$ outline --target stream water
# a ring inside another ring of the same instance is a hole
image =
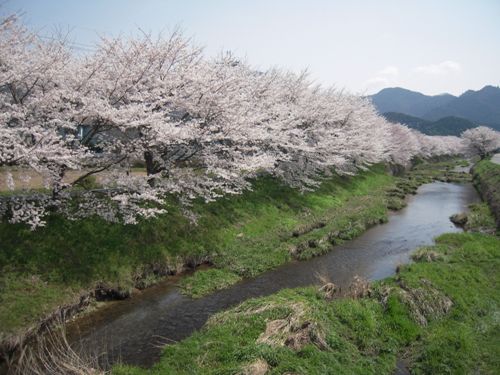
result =
[[[358,238],[335,248],[327,254],[307,261],[289,263],[252,279],[246,279],[229,288],[195,300],[181,294],[175,285],[176,280],[172,279],[150,288],[128,300],[114,302],[74,322],[69,328],[69,335],[76,349],[100,355],[104,366],[118,361],[148,367],[158,360],[161,353],[161,346],[183,339],[202,327],[210,315],[250,298],[272,294],[282,289],[317,284],[316,273],[327,275],[336,285],[347,286],[356,274],[374,281],[394,274],[397,265],[409,262],[412,250],[420,246],[432,244],[433,238],[443,233],[461,231],[448,220],[452,214],[466,210],[469,204],[479,200],[477,193],[470,184],[456,184],[435,182],[421,186],[416,195],[409,198],[407,207],[400,211],[391,213],[387,223],[373,227]]]

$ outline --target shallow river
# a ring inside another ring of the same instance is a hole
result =
[[[150,366],[159,359],[162,345],[181,340],[203,326],[209,316],[252,297],[268,295],[282,289],[317,284],[316,273],[327,274],[336,285],[347,286],[356,274],[372,280],[380,279],[394,274],[396,266],[408,262],[412,249],[433,243],[433,238],[443,233],[461,231],[448,220],[452,214],[466,210],[469,204],[479,199],[472,186],[446,183],[430,183],[419,188],[418,194],[409,198],[407,207],[390,215],[388,223],[373,227],[356,239],[335,248],[327,254],[307,261],[289,263],[252,279],[245,280],[229,288],[200,299],[194,300],[179,293],[174,278],[159,284],[128,300],[113,302],[69,326],[70,337],[78,349],[100,354],[104,366],[118,361],[143,366]]]

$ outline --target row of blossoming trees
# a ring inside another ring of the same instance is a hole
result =
[[[27,30],[12,16],[0,22],[0,166],[13,193],[4,196],[0,203],[0,215],[13,222],[25,222],[33,228],[43,225],[48,212],[57,212],[74,219],[97,214],[107,220],[134,223],[140,217],[152,217],[165,211],[165,197],[174,193],[184,204],[198,196],[210,201],[224,194],[238,193],[250,187],[248,181],[258,173],[268,173],[295,187],[310,190],[333,171],[340,174],[353,174],[371,164],[381,162],[408,164],[412,158],[460,153],[464,147],[461,139],[454,137],[430,137],[396,124],[390,124],[378,115],[368,99],[312,84],[306,74],[296,74],[278,69],[258,71],[229,54],[207,59],[200,49],[176,31],[167,38],[152,38],[148,34],[136,39],[104,39],[93,54],[74,55],[63,38],[41,38]],[[17,190],[9,170],[43,175],[45,189],[41,192]],[[100,174],[99,188],[85,189],[89,176]],[[142,164],[146,173],[130,173],[131,166]],[[68,181],[68,171],[80,171],[79,176]]]

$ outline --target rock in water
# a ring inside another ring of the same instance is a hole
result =
[[[468,219],[467,214],[465,213],[459,213],[451,216],[450,219],[455,225],[462,227],[467,223]]]

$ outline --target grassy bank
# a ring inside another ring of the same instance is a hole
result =
[[[387,174],[384,166],[376,166],[354,177],[335,176],[324,182],[317,191],[305,195],[270,178],[262,178],[255,182],[253,191],[207,204],[197,201],[192,209],[199,217],[197,225],[190,223],[173,200],[167,215],[132,226],[110,224],[95,218],[72,222],[56,217],[49,218],[48,226],[33,233],[21,225],[0,224],[0,338],[17,333],[52,311],[61,304],[76,301],[81,293],[99,286],[103,289],[111,288],[125,291],[148,286],[166,276],[203,262],[210,262],[214,267],[182,279],[181,285],[185,293],[195,297],[201,296],[232,284],[244,277],[250,277],[293,259],[305,259],[328,251],[333,245],[357,236],[369,226],[387,220],[387,207],[397,209],[404,206],[404,196],[415,191],[419,184],[445,176],[463,178],[450,172],[456,161],[420,165],[404,178],[396,178]]]
[[[57,217],[49,218],[48,226],[34,232],[21,225],[0,224],[0,319],[1,335],[11,334],[34,322],[63,303],[70,301],[82,291],[100,284],[129,289],[135,286],[146,286],[164,276],[182,269],[185,264],[197,264],[208,260],[217,268],[196,276],[197,283],[187,282],[184,287],[194,295],[202,294],[279,265],[291,259],[290,246],[318,237],[313,228],[319,223],[335,217],[337,227],[347,233],[361,230],[362,226],[383,220],[386,215],[385,192],[395,180],[386,173],[383,166],[377,166],[355,177],[334,177],[322,184],[321,189],[304,195],[267,177],[255,182],[253,191],[207,204],[196,202],[193,209],[199,216],[198,225],[192,225],[173,201],[167,215],[132,226],[110,224],[96,218],[73,222]],[[323,234],[329,227],[317,229]],[[351,228],[353,222],[358,223],[355,229]],[[293,231],[301,234],[294,238]]]
[[[473,169],[473,180],[476,187],[481,194],[484,200],[488,202],[496,218],[497,228],[500,229],[500,165],[493,163],[488,160],[482,160]]]
[[[235,233],[235,245],[239,250],[228,249],[213,256],[213,262],[217,269],[198,272],[181,280],[181,286],[185,293],[193,297],[199,297],[237,282],[242,277],[251,277],[293,258],[303,260],[326,253],[335,245],[354,238],[364,232],[366,228],[387,220],[387,209],[398,210],[406,205],[405,197],[409,194],[415,194],[420,185],[437,180],[447,182],[470,182],[470,174],[452,171],[456,165],[464,165],[464,160],[456,160],[420,162],[402,177],[383,177],[375,170],[377,177],[371,173],[369,178],[353,185],[340,184],[338,177],[323,184],[321,190],[305,197],[308,201],[303,212],[299,215],[285,211],[278,204],[278,210],[263,212],[256,220]],[[291,196],[290,201],[297,198]]]
[[[398,358],[406,364],[413,374],[497,374],[500,369],[499,320],[500,296],[498,289],[500,278],[500,237],[476,233],[461,233],[440,235],[435,246],[420,249],[414,256],[415,262],[402,268],[396,276],[363,288],[353,288],[345,297],[329,299],[316,287],[285,290],[271,296],[247,301],[230,310],[213,316],[204,328],[178,344],[167,346],[160,362],[151,370],[122,366],[114,367],[113,374],[121,375],[166,374],[368,374],[393,374]]]

